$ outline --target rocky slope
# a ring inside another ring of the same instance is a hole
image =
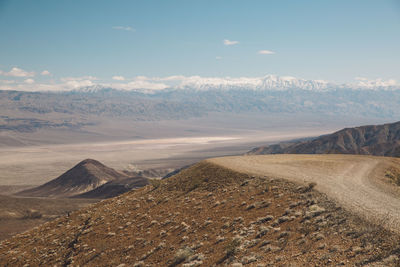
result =
[[[0,265],[5,266],[192,266],[290,266],[353,266],[358,265],[381,266],[396,266],[399,262],[399,240],[396,235],[356,218],[328,200],[321,194],[313,190],[313,184],[301,186],[264,176],[252,176],[227,169],[209,161],[203,161],[173,176],[145,187],[99,203],[48,223],[0,243]]]
[[[319,137],[313,140],[291,143],[287,143],[255,148],[247,153],[252,155],[269,154],[353,154],[370,155],[385,156],[400,157],[400,122],[380,125],[373,125],[351,128],[347,128],[331,134]]]
[[[126,179],[130,177],[104,165],[96,160],[86,159],[57,178],[38,187],[31,189],[25,190],[16,194],[19,196],[42,197],[69,197],[79,195],[95,189],[105,184],[113,181]]]

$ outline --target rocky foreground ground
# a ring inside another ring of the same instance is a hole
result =
[[[164,181],[153,181],[151,185],[95,204],[66,216],[47,223],[0,243],[0,266],[192,266],[380,266],[398,266],[400,251],[399,236],[361,220],[330,201],[323,195],[313,190],[314,184],[300,185],[287,182],[272,177],[252,176],[229,170],[211,162],[203,161]]]

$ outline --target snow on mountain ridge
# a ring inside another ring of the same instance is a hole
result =
[[[205,78],[197,76],[190,77],[182,82],[178,87],[180,89],[192,89],[201,90],[220,89],[224,90],[237,89],[264,90],[284,90],[291,89],[314,90],[325,90],[329,87],[330,83],[322,80],[306,80],[288,76],[267,75],[263,77],[250,78],[246,77],[234,78],[226,77],[228,78]]]
[[[136,80],[127,83],[117,84],[99,84],[83,87],[73,90],[78,92],[93,93],[110,89],[128,91],[135,91],[148,94],[154,93],[158,91],[188,90],[197,91],[220,90],[228,91],[229,90],[251,90],[258,91],[269,90],[274,91],[301,90],[321,92],[340,89],[363,90],[383,90],[387,91],[396,90],[400,90],[400,85],[397,84],[395,80],[391,80],[385,81],[381,79],[371,80],[363,78],[357,78],[356,83],[349,83],[339,84],[322,80],[309,80],[301,79],[290,76],[267,75],[262,77],[240,77],[236,78],[228,77],[222,77],[180,76],[174,76],[174,79],[164,78],[146,78],[144,81],[142,76],[139,84]]]

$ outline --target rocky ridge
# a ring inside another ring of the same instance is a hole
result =
[[[399,122],[380,125],[371,125],[352,128],[346,128],[332,134],[321,136],[312,140],[303,141],[288,143],[283,143],[255,148],[246,154],[252,155],[273,154],[351,154],[370,155],[383,156],[400,157],[400,122]]]
[[[0,266],[35,266],[39,265],[72,266],[229,266],[399,266],[399,240],[397,236],[351,215],[330,201],[323,195],[313,190],[314,184],[300,185],[269,177],[253,176],[232,171],[208,161],[203,161],[165,180],[157,181],[141,189],[129,192],[115,198],[106,200],[18,235],[0,243]]]

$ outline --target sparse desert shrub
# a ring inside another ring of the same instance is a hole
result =
[[[297,189],[298,192],[301,193],[306,193],[311,191],[317,184],[314,182],[309,182],[311,183],[307,183],[309,184],[305,186],[299,186]]]
[[[230,227],[232,225],[228,222],[224,223],[224,225],[222,227],[222,229],[226,229]]]
[[[240,239],[238,238],[234,238],[226,245],[225,250],[227,258],[231,257],[232,256],[237,252],[239,247],[241,243]]]
[[[400,173],[394,170],[387,170],[385,173],[385,177],[389,178],[390,179],[398,186],[400,186]]]
[[[254,203],[249,205],[246,207],[246,210],[250,210],[255,208],[256,206]]]
[[[134,267],[144,267],[145,265],[144,261],[138,261],[140,262],[136,262],[133,266]]]
[[[268,193],[270,191],[269,186],[267,183],[264,190],[265,193]]]
[[[252,256],[246,256],[242,258],[241,262],[246,265],[257,261],[257,257],[254,255],[250,255]]]
[[[241,242],[240,238],[236,237],[235,237],[228,242],[225,247],[225,254],[217,263],[218,265],[223,263],[226,260],[230,258],[235,255],[238,251],[241,244]]]
[[[221,236],[217,236],[216,239],[216,244],[224,241],[225,239],[225,237]]]
[[[163,237],[167,235],[167,232],[165,230],[161,230],[160,235],[160,237]]]
[[[397,174],[394,180],[394,181],[396,184],[396,185],[400,186],[400,174]]]
[[[199,188],[204,181],[208,180],[209,179],[204,179],[203,181],[202,179],[195,177],[197,178],[194,178],[190,181],[191,183],[187,191],[188,192],[194,191],[195,189]]]
[[[307,186],[307,190],[310,191],[317,185],[315,182],[310,182]]]
[[[38,219],[42,218],[43,215],[38,211],[36,210],[25,210],[23,214],[22,219]]]
[[[213,223],[213,221],[211,220],[205,220],[204,225],[205,227]]]
[[[174,258],[172,262],[169,266],[169,267],[173,267],[176,266],[181,263],[188,259],[193,253],[193,252],[190,248],[186,247],[185,248],[179,249],[176,253]]]
[[[220,205],[221,203],[222,202],[217,201],[213,203],[215,204],[212,205],[212,207],[216,207]]]
[[[155,190],[159,188],[161,186],[162,182],[160,179],[149,179],[149,183],[153,186],[153,190]]]
[[[150,223],[150,226],[158,225],[159,224],[158,221],[154,220],[153,219]]]

